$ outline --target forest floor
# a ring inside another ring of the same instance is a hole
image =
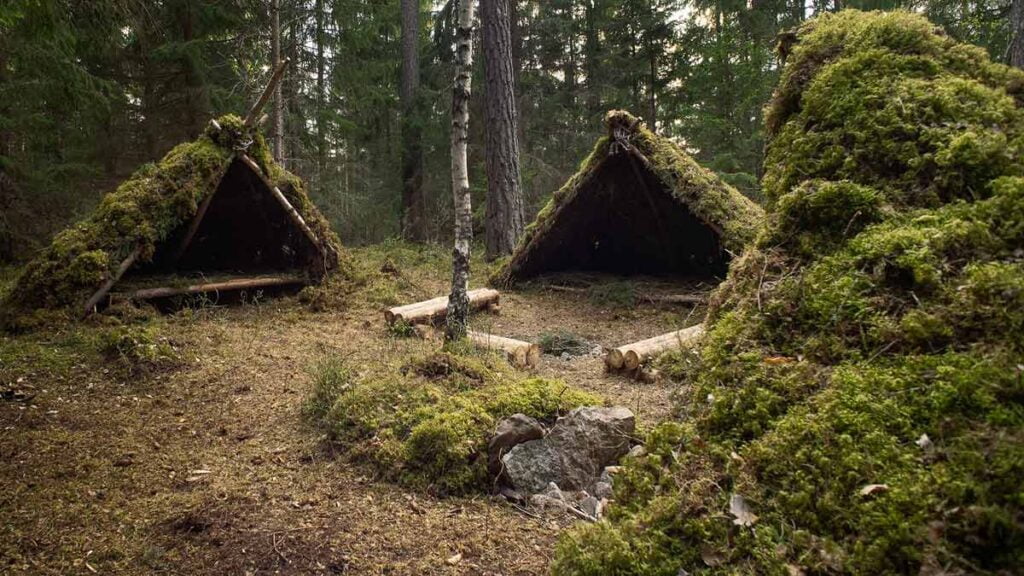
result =
[[[306,369],[324,354],[342,354],[354,366],[400,361],[439,346],[436,342],[391,336],[384,326],[382,308],[445,294],[448,280],[446,251],[439,249],[414,249],[395,244],[351,251],[366,281],[330,310],[315,313],[293,296],[234,306],[209,306],[149,320],[181,359],[172,367],[134,373],[102,351],[103,320],[19,336],[0,336],[0,572],[15,574],[545,574],[559,533],[574,521],[566,516],[530,517],[492,496],[437,498],[374,478],[371,469],[334,451],[303,413],[311,385]],[[503,294],[501,315],[475,315],[473,328],[535,342],[545,332],[566,331],[587,339],[592,346],[613,347],[698,321],[703,310],[622,302],[624,291],[672,291],[667,283],[611,284],[609,291],[555,291],[538,287]],[[646,384],[603,372],[603,354],[595,352],[567,360],[545,355],[536,371],[634,409],[642,427],[669,416],[671,384]],[[483,278],[487,267],[480,263],[474,277]]]

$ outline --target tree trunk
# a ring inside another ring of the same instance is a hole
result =
[[[326,40],[325,36],[324,9],[324,0],[316,0],[315,4],[316,44],[316,113],[315,111],[317,144],[316,187],[322,188],[326,163],[326,154],[327,148],[324,123],[325,109],[324,101],[325,91],[325,56],[324,51]]]
[[[456,69],[453,87],[451,145],[452,180],[455,214],[455,243],[453,254],[452,290],[449,300],[445,337],[447,341],[461,340],[466,337],[469,313],[469,303],[467,293],[470,268],[470,245],[472,238],[472,214],[468,175],[467,154],[469,103],[471,91],[472,55],[473,0],[460,0],[459,6],[458,28],[456,34]]]
[[[401,41],[402,59],[400,89],[400,97],[402,112],[402,235],[405,240],[423,243],[426,239],[425,202],[423,194],[423,173],[422,134],[417,112],[418,92],[420,80],[419,57],[420,4],[418,0],[401,0]]]
[[[648,105],[649,109],[649,116],[648,127],[653,132],[657,133],[657,97],[656,93],[658,80],[657,75],[657,56],[653,42],[649,47],[649,70],[650,74],[649,79],[649,101]]]
[[[598,29],[599,6],[596,0],[588,0],[585,4],[585,14],[586,34],[584,44],[584,64],[586,77],[587,97],[587,110],[590,117],[598,116],[601,112],[600,78],[601,74],[601,44]]]
[[[488,260],[511,254],[524,229],[524,211],[521,187],[517,121],[517,109],[515,97],[510,22],[509,0],[481,0],[481,11],[486,91],[486,151],[487,192],[486,199],[486,253]]]
[[[1012,0],[1010,16],[1010,27],[1011,33],[1008,63],[1013,66],[1024,70],[1024,0]]]
[[[273,140],[273,153],[275,161],[283,167],[284,135],[284,103],[283,105],[281,82],[275,86],[272,124]],[[271,69],[276,70],[281,61],[280,0],[271,0]]]

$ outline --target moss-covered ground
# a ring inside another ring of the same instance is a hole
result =
[[[847,12],[817,18],[802,27],[768,114],[769,139],[764,189],[770,202],[768,226],[754,247],[737,260],[711,304],[709,333],[699,354],[664,358],[667,373],[689,385],[679,400],[677,420],[659,426],[647,439],[648,456],[631,460],[616,490],[611,522],[574,530],[562,539],[554,566],[561,574],[1011,574],[1024,565],[1024,339],[1024,177],[1024,111],[1020,108],[1024,73],[991,63],[980,49],[956,44],[917,15]]]
[[[444,353],[438,342],[394,335],[385,330],[381,308],[443,294],[449,280],[447,249],[387,244],[353,250],[351,278],[291,296],[216,308],[202,305],[166,317],[144,310],[0,338],[0,499],[0,572],[16,574],[135,574],[155,572],[182,574],[306,574],[545,573],[558,535],[575,521],[567,516],[530,517],[489,496],[474,455],[493,421],[514,410],[548,418],[587,395],[632,407],[647,428],[669,415],[671,389],[604,374],[599,356],[584,355],[567,361],[545,355],[537,371],[520,372],[498,359],[461,348]],[[684,307],[625,306],[592,300],[587,292],[566,295],[537,286],[503,296],[502,314],[474,316],[476,328],[532,340],[561,328],[604,346],[640,339],[697,319]],[[476,278],[488,273],[487,265],[474,258]],[[643,291],[673,288],[640,282]]]

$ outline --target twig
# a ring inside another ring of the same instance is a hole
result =
[[[761,295],[764,277],[766,270],[768,266],[768,256],[769,255],[765,254],[764,263],[759,279],[757,293],[757,299],[758,311],[762,313],[762,302]]]
[[[509,504],[515,509],[521,513],[525,515],[539,520],[544,520],[541,516],[535,513],[531,512],[525,508],[513,502],[509,501]]]
[[[275,533],[272,538],[273,549],[283,561],[286,565],[290,563],[288,559],[285,555],[278,547],[277,539],[277,535]]]

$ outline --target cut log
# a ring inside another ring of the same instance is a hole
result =
[[[86,303],[83,310],[83,318],[91,314],[99,303],[109,292],[125,273],[135,262],[141,254],[142,248],[138,246],[123,260],[115,272]]]
[[[306,280],[300,276],[265,276],[252,278],[237,278],[225,281],[198,284],[176,287],[161,287],[136,290],[127,296],[131,299],[142,300],[170,297],[191,294],[240,290],[306,284]]]
[[[606,358],[606,366],[613,370],[623,369],[630,370],[635,370],[647,359],[659,353],[673,349],[690,347],[704,334],[704,327],[702,323],[694,326],[610,350]]]
[[[447,314],[448,296],[444,296],[433,299],[389,309],[384,312],[386,323],[392,324],[401,320],[411,324],[431,323],[443,319]],[[478,310],[498,305],[499,301],[499,291],[487,288],[473,290],[468,293],[471,310]]]
[[[487,349],[500,351],[506,354],[509,362],[516,366],[533,368],[537,365],[540,355],[539,347],[535,344],[495,335],[468,330],[467,335],[470,341],[476,345]]]

